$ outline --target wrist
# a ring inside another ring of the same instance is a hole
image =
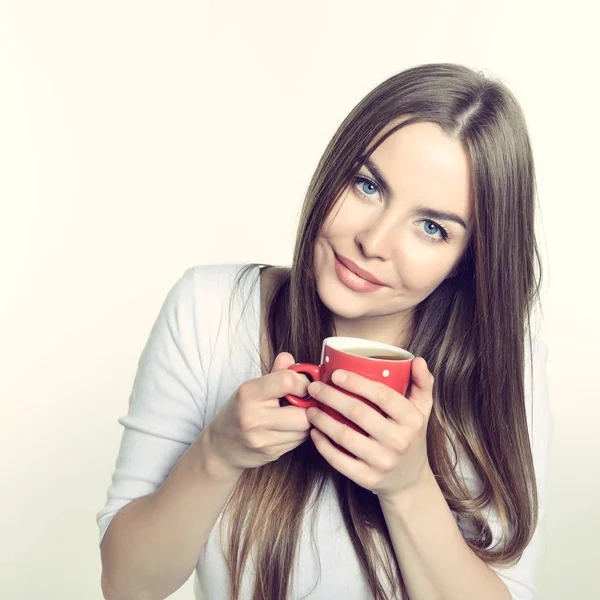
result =
[[[428,466],[420,478],[411,485],[398,492],[387,495],[379,495],[380,504],[383,510],[393,510],[396,514],[401,514],[409,513],[414,510],[418,510],[423,507],[432,494],[441,493],[439,486],[433,473]]]
[[[219,449],[210,426],[207,426],[201,433],[193,444],[197,449],[198,463],[203,475],[208,477],[212,480],[221,481],[237,481],[245,469],[233,466]]]

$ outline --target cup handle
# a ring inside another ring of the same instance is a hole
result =
[[[289,369],[298,373],[304,374],[314,381],[320,381],[320,366],[309,363],[298,363],[289,367]],[[291,404],[299,407],[306,408],[317,406],[317,401],[310,396],[311,395],[301,398],[291,394],[288,394],[283,397]]]

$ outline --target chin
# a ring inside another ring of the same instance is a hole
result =
[[[355,293],[348,289],[339,281],[334,273],[332,278],[328,275],[323,275],[317,279],[316,286],[319,297],[328,310],[338,317],[346,319],[355,319],[366,316],[369,308],[373,308],[373,299],[367,297],[361,298]]]
[[[352,320],[374,317],[389,317],[395,314],[398,315],[412,309],[428,295],[413,294],[405,289],[400,295],[397,291],[392,293],[394,297],[376,297],[370,294],[361,294],[348,289],[338,278],[335,272],[332,274],[324,270],[317,274],[316,283],[316,289],[321,301],[330,312],[341,319]]]

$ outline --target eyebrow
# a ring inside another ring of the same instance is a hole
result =
[[[467,227],[463,219],[457,215],[453,213],[442,212],[424,207],[420,206],[415,210],[415,214],[421,215],[433,219],[438,220],[454,222],[462,226],[466,231]]]
[[[466,230],[467,226],[464,220],[459,216],[454,213],[450,213],[436,210],[421,206],[419,206],[415,211],[416,214],[430,218],[439,220],[455,222],[461,226]],[[364,165],[370,172],[374,180],[387,196],[392,196],[391,188],[387,181],[380,170],[370,158],[366,158]]]

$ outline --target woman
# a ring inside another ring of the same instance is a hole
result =
[[[545,348],[531,339],[529,320],[538,290],[538,258],[534,233],[534,168],[523,113],[506,87],[464,67],[447,63],[415,67],[389,78],[363,99],[341,125],[320,161],[305,199],[291,268],[219,265],[189,268],[167,297],[140,360],[116,469],[105,508],[99,514],[105,598],[164,598],[182,585],[196,567],[196,597],[274,600],[288,598],[523,599],[535,598],[535,571],[539,553],[538,514],[551,429],[544,374]],[[386,418],[331,387],[309,382],[303,375],[287,370],[295,362],[319,362],[322,340],[332,334],[365,338],[405,347],[416,355],[408,397],[349,373],[341,387],[364,396],[385,409]],[[353,419],[369,436],[351,431],[319,411],[286,405],[278,399],[288,394],[310,394]]]

